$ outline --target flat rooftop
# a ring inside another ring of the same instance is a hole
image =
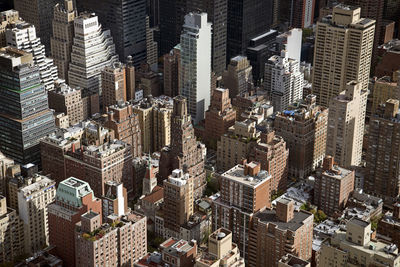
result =
[[[259,212],[254,216],[257,218],[262,222],[265,223],[271,223],[277,226],[279,229],[284,230],[296,231],[297,230],[304,224],[304,221],[313,216],[312,214],[304,211],[303,210],[299,211],[295,211],[293,219],[288,222],[286,222],[280,221],[276,215],[276,211],[267,209],[261,212]]]
[[[236,165],[236,166],[232,168],[221,175],[225,178],[229,179],[254,188],[258,186],[264,182],[265,181],[271,178],[271,176],[267,171],[263,170],[261,170],[258,174],[254,176],[246,175],[244,174],[244,170],[245,170],[243,165]]]

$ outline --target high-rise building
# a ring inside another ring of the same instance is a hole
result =
[[[107,119],[103,126],[113,130],[116,138],[130,145],[133,157],[137,157],[141,156],[142,152],[142,146],[141,131],[138,114],[134,113],[132,105],[125,102],[119,104],[108,107]]]
[[[245,265],[243,258],[240,257],[240,252],[236,244],[232,242],[232,232],[224,228],[220,228],[215,231],[209,235],[208,242],[208,250],[202,253],[196,260],[195,267],[209,267],[213,266],[240,267],[244,267]]]
[[[187,103],[185,98],[181,96],[174,97],[174,103],[173,112],[171,116],[171,145],[166,147],[161,151],[160,164],[160,169],[159,178],[161,181],[167,178],[171,174],[174,169],[180,169],[192,176],[194,180],[194,190],[195,200],[201,197],[205,189],[206,183],[206,174],[204,169],[206,153],[205,145],[197,141],[194,133],[194,129],[191,122],[191,118],[187,110]]]
[[[386,202],[391,202],[399,196],[400,192],[400,173],[399,169],[400,155],[400,125],[399,100],[390,99],[383,105],[379,106],[377,112],[370,119],[369,128],[368,145],[366,165],[367,169],[367,174],[364,183],[364,188],[367,192],[380,197]]]
[[[340,214],[345,207],[350,196],[354,189],[355,177],[355,172],[338,166],[339,165],[334,165],[334,158],[328,155],[324,160],[322,170],[317,171],[317,174],[315,178],[314,195],[314,204],[328,215],[332,216]]]
[[[203,138],[209,142],[214,142],[215,147],[218,141],[223,134],[227,132],[229,128],[235,124],[236,116],[236,111],[232,108],[231,101],[229,97],[229,89],[217,88],[213,93],[210,107],[206,113],[205,120],[205,129]]]
[[[54,130],[54,120],[53,115],[48,106],[47,94],[43,85],[41,84],[39,67],[33,64],[33,58],[31,54],[10,47],[0,48],[0,84],[4,85],[0,89],[0,126],[1,130],[0,139],[0,150],[7,156],[13,159],[18,163],[39,163],[40,159],[39,140],[49,134]]]
[[[126,79],[125,68],[120,62],[116,62],[111,66],[106,66],[101,72],[102,99],[103,109],[104,110],[111,105],[115,105],[119,102],[123,102],[127,101],[126,92]]]
[[[171,120],[172,106],[170,98],[154,98],[148,97],[137,104],[133,106],[133,112],[138,115],[138,119],[140,127],[141,132],[141,136],[142,148],[143,153],[147,153],[159,151],[164,147],[170,145],[171,129]]]
[[[17,211],[11,208],[7,207],[6,197],[0,194],[0,262],[13,262],[15,258],[24,254],[25,253],[24,238],[24,229],[23,224],[17,213]]]
[[[191,115],[195,125],[204,119],[205,113],[210,103],[211,77],[211,39],[212,35],[211,30],[211,23],[208,23],[206,13],[190,13],[185,16],[185,22],[181,36],[181,74],[182,95],[187,98],[188,111]]]
[[[222,82],[224,86],[229,89],[229,93],[230,98],[234,98],[241,93],[246,92],[252,84],[253,80],[252,73],[252,67],[250,63],[246,57],[242,56],[237,56],[231,59],[226,71],[222,74]]]
[[[7,176],[7,172],[8,168],[14,166],[14,161],[11,159],[7,157],[1,152],[0,153],[0,195],[6,196],[7,186],[7,180],[8,180]]]
[[[146,217],[135,213],[129,213],[121,217],[113,216],[108,216],[108,223],[101,223],[101,214],[91,211],[81,215],[81,221],[76,224],[75,235],[75,249],[81,253],[76,253],[76,262],[75,266],[79,267],[88,266],[131,266],[137,261],[147,254]]]
[[[83,91],[85,95],[101,94],[101,71],[107,66],[112,66],[113,63],[118,61],[118,57],[115,53],[115,46],[113,42],[113,39],[109,30],[102,31],[102,26],[98,23],[98,18],[95,14],[83,13],[74,19],[74,38],[71,55],[71,61],[69,65],[68,80],[70,87],[80,87]]]
[[[172,174],[163,182],[164,194],[164,202],[163,206],[164,218],[164,222],[165,236],[174,237],[179,237],[180,233],[181,226],[187,222],[193,213],[194,209],[194,191],[193,178],[187,173],[185,173],[181,170],[177,169],[172,171]]]
[[[328,108],[330,100],[346,88],[346,84],[351,81],[358,81],[361,85],[361,90],[367,90],[369,81],[371,57],[373,46],[375,26],[375,20],[360,17],[361,10],[360,8],[343,5],[338,5],[333,8],[333,15],[325,17],[321,21],[317,23],[312,82],[313,92],[317,97],[317,103]]]
[[[291,0],[291,5],[292,5],[290,10],[291,14],[291,18],[289,24],[290,27],[299,28],[308,28],[312,26],[314,21],[314,15],[316,0]]]
[[[50,52],[50,40],[52,31],[53,9],[56,4],[64,1],[62,0],[14,0],[14,8],[18,11],[20,16],[26,21],[34,25],[37,30],[37,34],[40,38],[45,46],[47,52]]]
[[[81,215],[89,211],[97,212],[101,214],[102,210],[101,200],[95,197],[93,192],[88,183],[73,177],[71,177],[59,183],[55,197],[55,202],[48,206],[49,236],[49,241],[50,245],[55,246],[55,254],[62,259],[65,266],[75,266],[75,241],[74,237],[75,229],[75,224],[79,222],[81,218]]]
[[[53,90],[55,82],[58,78],[58,73],[56,64],[55,66],[53,60],[45,56],[45,46],[41,43],[41,39],[36,36],[36,30],[34,25],[23,21],[17,21],[9,25],[6,31],[6,39],[7,45],[14,48],[19,49],[32,54],[34,64],[38,65],[40,72],[40,76],[41,82],[45,87],[46,91]]]
[[[109,181],[105,183],[105,190],[106,194],[101,197],[102,207],[102,211],[103,221],[106,221],[108,216],[115,216],[120,217],[126,214],[130,211],[128,207],[128,202],[127,191],[124,187],[122,183],[113,181]]]
[[[82,98],[82,93],[80,89],[74,89],[70,87],[66,84],[57,84],[55,90],[48,92],[48,97],[49,107],[57,112],[61,112],[68,116],[69,125],[74,125],[86,119],[89,115],[84,113],[84,110]]]
[[[325,155],[327,130],[328,113],[328,109],[316,105],[316,96],[310,95],[303,101],[295,103],[286,110],[277,114],[274,124],[274,128],[277,135],[282,136],[286,142],[290,151],[289,156],[289,174],[299,178],[306,178],[317,167],[321,164]]]
[[[26,253],[32,254],[39,251],[49,245],[49,232],[48,211],[48,207],[55,199],[56,191],[55,182],[44,176],[35,174],[31,184],[19,188],[18,193],[18,213],[24,224],[24,231],[25,235],[24,240]]]
[[[261,35],[268,32],[273,22],[274,0],[267,0],[263,1],[253,0],[228,0],[227,34],[227,60],[229,61],[234,57],[238,55],[245,55],[246,49],[248,47],[250,39]]]
[[[168,53],[164,55],[163,59],[164,61],[163,77],[164,79],[164,94],[171,97],[174,97],[181,94],[181,79],[180,75],[181,69],[180,64],[181,66],[181,54],[180,45],[177,45]]]
[[[230,127],[227,133],[225,133],[217,143],[217,168],[224,171],[228,170],[238,164],[244,159],[249,159],[251,155],[254,155],[254,150],[256,146],[260,141],[260,132],[256,128],[256,122],[249,119],[243,121],[236,121],[234,126]]]
[[[83,11],[93,12],[97,14],[104,28],[110,29],[115,45],[115,49],[121,61],[125,61],[128,56],[132,56],[135,66],[140,66],[138,65],[146,60],[146,0],[103,0],[99,1],[93,0],[76,0],[77,4],[78,10]]]
[[[400,99],[400,70],[393,73],[393,77],[385,76],[380,78],[374,82],[372,96],[372,103],[371,114],[375,114],[377,110],[380,105],[385,103],[388,99]]]
[[[149,64],[151,69],[155,72],[158,68],[158,45],[157,43],[154,39],[154,35],[156,28],[151,28],[150,25],[150,20],[149,16],[146,16],[146,60],[147,64]]]
[[[331,100],[329,106],[328,125],[326,149],[326,154],[334,157],[339,166],[347,168],[351,166],[358,166],[361,162],[362,151],[367,100],[368,91],[361,88],[361,84],[351,80],[347,85],[345,90]]]
[[[220,178],[221,193],[220,197],[215,199],[212,204],[212,215],[213,221],[212,225],[214,230],[222,227],[232,231],[232,239],[238,246],[244,258],[248,260],[248,256],[250,252],[248,249],[249,242],[249,227],[255,213],[268,207],[271,208],[271,197],[270,193],[271,175],[267,172],[261,169],[261,164],[257,162],[246,163],[244,160],[243,165],[237,165],[231,169],[222,174]]]
[[[257,267],[269,267],[276,266],[279,260],[288,253],[294,254],[305,261],[311,259],[312,254],[313,232],[313,214],[302,210],[298,211],[294,211],[294,201],[283,198],[277,201],[276,210],[266,209],[255,214],[249,228],[248,255],[248,266]]]
[[[371,232],[371,223],[355,218],[354,218],[347,222],[346,227],[335,232],[333,236],[327,239],[321,244],[321,248],[318,260],[320,266],[358,265],[373,266],[377,266],[381,265],[392,266],[399,264],[400,260],[400,255],[396,246],[390,243],[377,240],[372,240]]]
[[[264,82],[264,87],[270,95],[274,109],[274,111],[283,111],[291,104],[302,99],[303,97],[304,75],[300,70],[300,62],[294,59],[289,58],[287,51],[283,50],[280,56],[272,56],[265,65]]]
[[[51,47],[51,55],[54,60],[54,64],[58,67],[58,76],[62,79],[68,81],[68,76],[69,64],[71,60],[71,53],[74,35],[74,21],[78,14],[77,10],[74,5],[74,0],[65,0],[63,4],[57,4],[54,8],[52,30],[52,36],[50,41]]]
[[[18,11],[14,10],[8,10],[0,12],[0,47],[2,47],[6,46],[6,30],[10,23],[14,23],[19,21],[20,19]]]
[[[277,193],[278,192],[284,192],[287,188],[288,181],[289,159],[289,150],[286,146],[285,140],[280,136],[275,135],[275,131],[268,129],[268,132],[261,135],[261,140],[255,148],[255,154],[254,159],[261,163],[261,168],[271,174],[271,192]]]

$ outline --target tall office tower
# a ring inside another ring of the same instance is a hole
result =
[[[248,261],[249,249],[248,251],[249,229],[250,223],[255,213],[268,207],[271,207],[270,191],[271,175],[267,172],[261,169],[260,163],[254,162],[249,163],[243,162],[243,165],[237,165],[231,169],[223,173],[220,178],[221,193],[220,197],[215,199],[212,206],[212,217],[213,219],[212,226],[214,230],[222,227],[232,231],[232,239],[238,246],[244,258]]]
[[[268,129],[266,134],[263,133],[261,137],[261,142],[259,142],[255,148],[255,154],[254,158],[256,161],[261,163],[261,168],[271,174],[271,192],[275,193],[280,192],[284,192],[287,188],[288,181],[289,159],[289,150],[286,146],[286,143],[282,137],[275,135],[275,131]]]
[[[209,235],[208,242],[208,250],[203,252],[196,260],[195,267],[205,267],[218,266],[241,267],[245,267],[244,259],[240,257],[240,252],[236,244],[232,242],[232,232],[224,228],[220,228],[215,231]]]
[[[171,116],[171,145],[166,147],[161,151],[160,164],[160,169],[159,178],[161,181],[167,178],[171,174],[174,169],[181,169],[193,177],[194,181],[194,191],[195,199],[202,197],[206,184],[206,176],[204,168],[206,152],[206,149],[204,145],[196,140],[193,126],[191,122],[191,118],[187,111],[187,102],[185,98],[181,96],[174,97],[174,103],[173,112]]]
[[[98,21],[98,18],[95,14],[83,13],[74,19],[74,38],[71,55],[71,61],[69,65],[68,77],[69,85],[72,87],[80,87],[85,95],[101,94],[101,71],[107,66],[111,66],[113,63],[118,61],[118,57],[115,53],[115,46],[113,42],[113,39],[109,30],[102,31],[102,28]]]
[[[154,34],[155,28],[150,28],[149,16],[146,16],[146,60],[147,64],[149,64],[151,69],[155,71],[158,69],[158,45],[156,41],[154,39]]]
[[[127,59],[126,70],[125,68],[126,74],[126,93],[127,101],[133,101],[135,98],[135,93],[136,89],[135,87],[136,85],[135,68],[133,64],[133,60],[132,56],[128,56]]]
[[[353,80],[357,81],[361,83],[361,89],[366,90],[368,87],[375,26],[375,21],[370,19],[360,17],[361,9],[359,8],[342,5],[338,5],[333,8],[333,15],[325,17],[322,21],[317,23],[313,70],[312,84],[313,86],[313,92],[317,97],[317,103],[327,108],[331,99],[339,94],[345,88],[347,83]]]
[[[177,45],[168,53],[163,56],[164,62],[163,76],[164,80],[164,94],[171,97],[174,97],[181,94],[181,81],[180,77],[181,65],[181,54],[180,45]]]
[[[160,0],[147,0],[147,13],[149,17],[150,27],[155,27],[159,26],[160,20],[160,8],[159,10],[160,3],[159,5]]]
[[[14,166],[14,161],[11,159],[7,157],[0,151],[0,195],[6,196],[7,185],[8,181],[7,174],[7,169],[12,166]]]
[[[300,62],[294,59],[289,58],[287,51],[283,50],[280,56],[272,56],[265,65],[264,84],[264,88],[270,95],[274,109],[274,111],[283,111],[291,104],[303,98],[304,74],[300,70]]]
[[[57,112],[61,112],[68,116],[70,126],[77,124],[87,118],[84,113],[82,97],[81,96],[81,90],[72,88],[65,84],[56,85],[55,90],[48,92],[49,107]]]
[[[59,183],[55,197],[55,202],[48,206],[49,236],[49,241],[50,245],[55,246],[55,254],[62,259],[65,266],[75,266],[75,241],[74,236],[76,223],[80,222],[81,215],[91,210],[101,214],[102,210],[101,200],[95,197],[93,192],[88,183],[73,177],[71,177]]]
[[[55,199],[56,189],[54,181],[45,176],[35,175],[32,180],[31,184],[19,188],[18,193],[18,207],[19,215],[24,224],[25,242],[25,253],[32,254],[39,251],[44,247],[49,245],[49,234],[48,211],[48,207]]]
[[[143,153],[147,153],[159,151],[164,147],[170,145],[171,129],[171,120],[172,106],[169,98],[164,100],[161,98],[153,98],[149,97],[136,104],[133,108],[133,112],[138,115],[139,125],[140,125],[141,135],[142,149]]]
[[[208,141],[214,142],[214,146],[216,146],[218,141],[223,134],[227,132],[229,128],[235,124],[236,116],[236,111],[232,107],[231,100],[229,97],[229,89],[217,88],[213,93],[210,107],[206,113],[205,124],[205,129],[203,139]]]
[[[17,21],[17,22],[10,24],[6,31],[6,39],[7,45],[14,48],[19,49],[32,54],[34,63],[39,66],[41,83],[45,86],[46,91],[54,90],[54,83],[58,78],[58,74],[57,67],[54,63],[52,59],[45,57],[45,46],[41,43],[41,39],[36,36],[35,26],[31,24],[24,21]]]
[[[255,214],[250,225],[248,247],[249,255],[248,266],[257,267],[270,267],[277,266],[278,261],[284,256],[289,253],[296,255],[303,260],[310,260],[312,256],[313,230],[313,215],[305,210],[295,211],[294,206],[294,201],[283,198],[277,201],[276,210],[266,209]]]
[[[53,10],[54,6],[58,3],[62,3],[64,0],[14,0],[14,9],[18,11],[20,16],[26,21],[34,25],[37,30],[37,34],[40,38],[45,46],[47,52],[50,52],[50,39],[52,31]]]
[[[163,182],[164,194],[164,203],[163,207],[164,215],[164,225],[166,236],[179,237],[181,225],[182,225],[189,221],[190,216],[193,214],[194,207],[194,192],[193,177],[179,169],[175,169],[169,177]]]
[[[103,126],[113,130],[116,138],[126,143],[130,144],[131,148],[132,155],[134,158],[142,156],[142,147],[141,132],[139,120],[139,116],[133,112],[132,106],[125,102],[116,104],[118,105],[108,106],[107,119]]]
[[[292,0],[291,19],[289,25],[290,26],[294,28],[308,28],[312,26],[314,21],[314,17],[315,5],[316,0]]]
[[[31,54],[10,47],[0,48],[0,84],[7,85],[0,88],[0,126],[2,133],[0,139],[0,150],[7,156],[22,164],[33,163],[39,163],[40,159],[39,140],[49,134],[54,130],[54,120],[52,112],[48,109],[47,95],[44,87],[40,81],[40,76],[39,67],[33,65],[33,58]]]
[[[244,120],[246,121],[236,121],[234,126],[230,127],[228,130],[228,132],[221,136],[221,139],[217,143],[217,165],[218,169],[224,171],[228,170],[238,164],[244,159],[249,159],[254,153],[254,149],[260,141],[260,132],[256,128],[256,122],[249,119]]]
[[[211,24],[207,22],[207,13],[190,13],[185,16],[185,22],[181,36],[181,77],[182,95],[187,98],[188,110],[191,115],[195,125],[204,119],[205,113],[210,103],[211,77]]]
[[[119,102],[123,102],[127,101],[126,94],[126,79],[125,68],[120,62],[116,62],[110,66],[106,66],[101,72],[102,99],[103,109],[104,111],[108,107],[116,104]]]
[[[328,113],[328,109],[320,106],[316,106],[316,96],[310,95],[303,101],[295,103],[286,110],[277,114],[274,124],[274,128],[277,135],[282,136],[286,142],[290,151],[289,156],[289,174],[295,177],[302,179],[306,178],[317,167],[321,164],[325,155],[326,145]]]
[[[199,11],[207,13],[209,23],[212,23],[212,69],[214,73],[218,76],[222,75],[226,67],[226,63],[227,31],[227,18],[228,0],[207,0],[203,1],[187,1],[187,11],[190,12]]]
[[[160,20],[159,26],[160,28],[160,52],[162,56],[170,52],[176,45],[180,43],[180,35],[182,31],[182,26],[184,23],[184,18],[187,13],[186,8],[188,0],[159,0]]]
[[[334,158],[328,155],[324,160],[323,165],[321,170],[318,170],[315,178],[314,197],[314,203],[320,209],[330,216],[334,216],[342,213],[343,209],[346,207],[349,198],[354,189],[355,179],[355,172],[338,166],[334,164]]]
[[[20,19],[18,11],[14,10],[8,10],[0,12],[0,47],[2,47],[6,46],[6,30],[10,23],[14,23],[19,21]]]
[[[111,30],[111,34],[114,40],[116,51],[121,61],[125,61],[128,56],[132,56],[135,66],[139,66],[142,62],[146,61],[146,0],[102,0],[98,1],[94,0],[76,0],[77,4],[78,10],[96,13],[103,27]]]
[[[231,59],[226,71],[225,70],[222,76],[222,82],[225,87],[229,89],[229,95],[232,100],[234,98],[242,92],[246,92],[253,83],[252,71],[252,67],[249,61],[246,57],[242,56],[237,56]]]
[[[329,108],[327,140],[326,149],[326,154],[334,157],[339,166],[347,168],[351,166],[358,166],[361,162],[362,151],[366,110],[368,91],[361,88],[361,84],[351,80],[347,85],[346,91],[341,92],[338,96],[334,97],[330,102]]]
[[[0,194],[0,262],[13,262],[15,258],[24,254],[25,253],[24,240],[24,229],[23,224],[17,213],[14,209],[7,207],[6,197]]]
[[[400,173],[399,169],[400,155],[400,125],[399,104],[399,100],[390,99],[385,104],[380,106],[375,114],[370,119],[367,156],[367,173],[364,185],[364,189],[369,193],[383,198],[385,202],[392,202],[400,193]]]
[[[232,57],[239,55],[245,55],[246,49],[249,44],[250,39],[254,38],[264,33],[268,32],[273,22],[274,0],[267,0],[263,1],[253,0],[228,0],[227,36],[227,60],[230,61]]]
[[[146,217],[136,213],[130,213],[121,217],[113,216],[109,216],[107,223],[101,224],[101,214],[91,211],[81,215],[80,222],[76,223],[75,236],[76,251],[85,252],[76,254],[76,267],[91,266],[134,266],[132,265],[147,254],[147,234]]]
[[[355,217],[346,223],[346,226],[335,232],[332,237],[325,239],[322,243],[318,260],[319,262],[319,266],[335,266],[339,265],[349,266],[354,265],[377,266],[381,265],[394,266],[400,261],[400,254],[396,246],[387,241],[373,240],[371,233],[371,223],[357,218]],[[374,249],[365,249],[370,247]]]
[[[65,0],[63,6],[62,4],[58,4],[54,7],[52,36],[50,41],[51,47],[51,55],[54,60],[54,64],[58,67],[58,76],[62,79],[68,81],[68,74],[69,64],[71,60],[71,52],[73,43],[74,33],[74,19],[78,16],[78,12],[74,5],[74,0]]]

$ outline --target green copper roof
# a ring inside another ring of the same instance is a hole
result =
[[[69,205],[77,207],[81,207],[82,203],[81,199],[88,194],[93,192],[88,183],[73,177],[70,177],[60,183],[57,189],[56,196],[57,200],[68,204]],[[92,196],[93,198],[93,193]]]

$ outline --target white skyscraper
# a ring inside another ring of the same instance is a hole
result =
[[[40,72],[40,78],[41,82],[45,87],[46,91],[53,90],[55,81],[58,80],[58,73],[57,68],[52,59],[45,57],[45,46],[41,42],[40,38],[38,38],[36,34],[36,30],[34,25],[23,21],[18,21],[12,24],[9,24],[9,27],[6,31],[6,39],[7,45],[24,51],[32,54],[34,63],[36,65],[38,65]]]
[[[84,13],[74,20],[74,30],[75,34],[72,49],[68,75],[69,83],[70,87],[79,87],[83,89],[85,93],[93,94],[100,93],[101,95],[101,72],[106,66],[110,66],[115,62],[119,61],[117,54],[116,56],[115,47],[111,34],[109,30],[102,31],[102,28],[98,21],[98,17],[94,14]]]
[[[282,49],[281,56],[273,55],[265,65],[264,83],[264,87],[270,94],[274,111],[282,111],[297,100],[301,100],[303,96],[304,74],[300,72],[300,65],[298,61],[294,59],[288,58],[288,53]]]
[[[185,22],[183,26],[183,32],[181,36],[181,75],[182,95],[186,97],[188,102],[188,110],[194,121],[195,125],[205,118],[205,112],[210,104],[211,86],[211,39],[212,35],[211,30],[212,24],[207,22],[207,13],[190,13],[185,16]]]

